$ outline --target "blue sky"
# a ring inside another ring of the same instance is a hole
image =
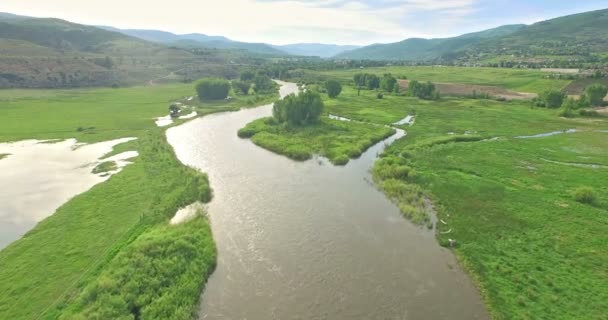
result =
[[[179,0],[156,2],[145,0],[27,0],[0,0],[0,11],[42,17],[56,17],[80,23],[121,27],[157,29],[180,33],[196,32],[213,35],[223,35],[236,40],[280,44],[306,42],[313,42],[361,45],[375,43],[395,42],[411,37],[423,37],[427,38],[453,36],[486,29],[506,24],[524,23],[528,24],[555,17],[586,11],[608,8],[608,0],[586,0],[582,1],[562,0],[371,0]]]

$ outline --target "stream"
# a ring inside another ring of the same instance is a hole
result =
[[[237,138],[237,131],[252,120],[271,115],[272,104],[236,112],[212,114],[169,129],[167,139],[183,163],[208,173],[215,196],[207,207],[218,250],[218,264],[203,293],[199,313],[200,319],[489,319],[478,290],[460,268],[453,254],[448,250],[439,246],[432,231],[414,225],[402,217],[397,207],[374,187],[369,171],[378,154],[388,145],[405,134],[401,129],[391,137],[371,147],[358,159],[351,160],[345,167],[334,166],[321,156],[305,162],[297,162],[255,146],[250,140]],[[281,82],[281,97],[299,91],[295,84]]]

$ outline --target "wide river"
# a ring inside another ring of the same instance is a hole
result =
[[[451,252],[439,246],[432,232],[412,224],[400,215],[398,208],[372,185],[369,170],[380,151],[404,133],[398,134],[372,147],[359,158],[342,167],[334,166],[320,158],[304,162],[297,162],[255,146],[251,141],[237,138],[237,130],[251,121],[271,114],[271,104],[257,108],[206,116],[167,130],[167,137],[181,162],[208,173],[215,196],[207,207],[219,253],[217,267],[206,286],[201,302],[199,317],[205,319],[489,319],[477,290],[458,264]],[[281,83],[281,97],[298,91],[295,84]]]

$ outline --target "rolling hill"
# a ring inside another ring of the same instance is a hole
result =
[[[605,33],[608,28],[608,9],[576,14],[553,19],[529,25],[508,25],[492,29],[451,38],[437,39],[407,39],[401,42],[385,44],[375,44],[340,54],[335,58],[350,59],[395,60],[413,60],[424,61],[440,59],[446,61],[452,61],[457,59],[474,60],[481,56],[499,56],[503,55],[514,56],[586,56],[592,54],[608,52],[608,38]]]
[[[99,27],[101,28],[117,32],[133,37],[153,42],[174,46],[193,48],[191,47],[236,50],[244,50],[257,54],[276,55],[281,56],[286,55],[286,52],[278,49],[270,45],[262,43],[253,43],[234,41],[222,36],[211,36],[198,33],[182,34],[180,35],[169,32],[157,30],[131,29],[121,29],[104,26]]]
[[[0,88],[15,87],[66,87],[128,85],[141,83],[160,78],[174,78],[174,80],[189,80],[198,78],[203,75],[227,77],[232,77],[237,74],[236,67],[230,65],[229,61],[237,61],[245,56],[240,52],[204,49],[181,49],[147,41],[120,33],[52,18],[33,18],[2,14],[0,18]]]
[[[440,58],[442,56],[454,52],[460,51],[481,43],[485,40],[510,34],[519,30],[525,27],[524,25],[508,25],[479,32],[462,35],[457,37],[432,39],[413,38],[407,39],[397,43],[381,44],[376,44],[353,50],[335,56],[335,58],[352,59],[391,60],[428,60]]]

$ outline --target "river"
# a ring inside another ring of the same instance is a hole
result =
[[[397,207],[372,185],[369,170],[377,156],[385,146],[403,135],[403,131],[372,147],[359,158],[342,167],[331,165],[326,159],[318,158],[303,162],[297,162],[255,146],[251,141],[237,137],[236,131],[251,121],[271,114],[272,105],[206,116],[167,130],[167,137],[181,162],[208,173],[215,196],[207,207],[218,250],[218,264],[203,293],[199,314],[200,319],[489,319],[478,292],[450,251],[439,246],[432,231],[413,225],[401,216]],[[298,91],[295,84],[281,83],[281,96]]]

